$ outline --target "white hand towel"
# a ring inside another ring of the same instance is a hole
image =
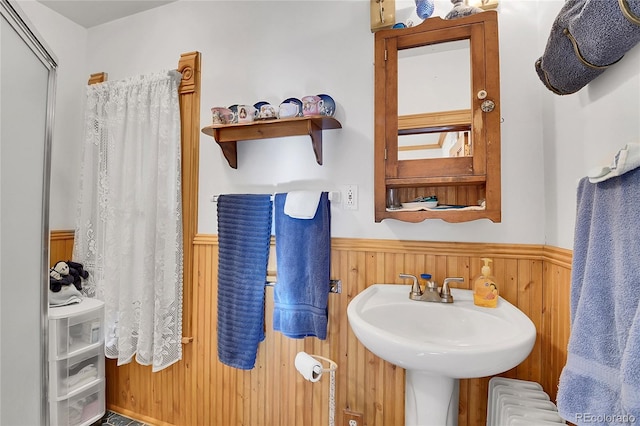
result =
[[[588,173],[589,181],[592,183],[597,183],[623,174],[640,166],[640,146],[639,142],[634,144],[628,144],[616,154],[611,165],[607,166],[596,167]]]
[[[292,191],[287,193],[284,208],[284,213],[290,217],[298,219],[313,219],[316,213],[319,203],[322,191],[312,191]]]

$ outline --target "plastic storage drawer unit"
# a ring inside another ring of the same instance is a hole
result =
[[[50,338],[49,342],[51,359],[61,359],[83,351],[93,346],[101,346],[103,339],[103,302],[96,299],[84,298],[80,304],[51,308],[49,309],[50,329],[49,328]]]
[[[104,321],[104,303],[96,299],[84,298],[80,303],[61,307],[49,307],[49,404],[50,422],[52,426],[89,426],[99,420],[105,413],[105,390]]]
[[[60,360],[54,361],[50,363],[50,393],[59,397],[64,397],[97,382],[105,376],[104,367],[105,361],[104,350],[102,346],[97,346],[92,349],[74,356]]]
[[[87,426],[92,424],[99,420],[105,413],[105,384],[103,378],[98,383],[76,394],[64,399],[50,403],[51,409],[51,422],[52,426],[74,425],[81,426]]]

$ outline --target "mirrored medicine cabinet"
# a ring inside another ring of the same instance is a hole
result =
[[[447,21],[437,17],[427,19],[419,25],[410,28],[381,30],[375,33],[375,222],[390,218],[410,222],[436,218],[451,222],[463,222],[485,218],[498,223],[501,219],[500,124],[500,92],[497,11],[488,11],[462,18]],[[418,211],[414,201],[436,195],[438,207]],[[387,192],[394,188],[405,208],[387,205]]]

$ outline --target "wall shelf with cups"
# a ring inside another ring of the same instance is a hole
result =
[[[323,165],[322,140],[323,131],[329,129],[338,129],[342,127],[339,121],[333,117],[335,110],[335,103],[329,95],[305,96],[302,101],[295,98],[290,98],[284,101],[278,106],[272,105],[265,102],[259,102],[253,105],[234,105],[228,108],[212,107],[213,124],[202,129],[203,133],[213,137],[220,147],[230,167],[237,169],[237,142],[247,140],[310,135],[313,150],[318,164]]]
[[[208,126],[202,129],[203,133],[213,137],[220,147],[231,168],[237,169],[237,141],[293,136],[299,136],[310,135],[313,149],[318,164],[322,166],[322,131],[328,129],[338,129],[342,127],[339,121],[329,116],[307,116],[305,117],[296,117],[283,119],[263,120],[246,123],[239,123]]]

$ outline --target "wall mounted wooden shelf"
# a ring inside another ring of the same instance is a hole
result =
[[[212,136],[221,148],[224,155],[231,167],[237,169],[237,141],[294,136],[310,135],[313,149],[318,164],[322,166],[322,131],[326,129],[337,129],[342,127],[339,121],[332,117],[326,116],[314,116],[312,117],[300,117],[285,119],[268,120],[226,125],[214,125],[203,128],[202,132],[207,135]]]

